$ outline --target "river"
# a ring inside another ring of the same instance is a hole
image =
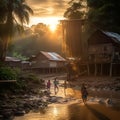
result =
[[[67,99],[65,95],[64,89],[63,87],[59,87],[59,91],[57,95],[54,96],[60,98],[60,101],[56,103],[49,104],[47,108],[45,110],[33,111],[29,113],[19,117],[15,117],[14,120],[119,120],[120,118],[119,116],[120,112],[120,108],[116,109],[113,108],[115,107],[108,106],[104,104],[101,104],[97,101],[94,99],[93,101],[90,97],[87,103],[87,105],[84,105],[82,101],[80,96],[80,92],[77,90],[73,90],[69,88],[66,91],[66,92],[69,97]],[[52,94],[53,95],[54,95],[53,86],[51,90]],[[72,97],[73,93],[75,96],[75,98]],[[62,80],[61,82],[63,82]]]

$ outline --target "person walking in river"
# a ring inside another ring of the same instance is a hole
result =
[[[83,99],[84,104],[86,104],[88,93],[86,88],[84,84],[82,84],[81,89],[82,101]]]
[[[57,94],[59,90],[58,84],[59,84],[57,80],[57,78],[55,78],[53,82],[54,86],[54,90],[55,94]]]
[[[51,84],[49,79],[47,82],[47,89],[49,93],[50,91]]]
[[[66,97],[66,93],[67,85],[67,80],[64,80],[64,94]]]

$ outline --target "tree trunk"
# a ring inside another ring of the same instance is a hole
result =
[[[3,62],[5,61],[7,49],[8,48],[8,44],[9,38],[7,37],[5,37],[1,39],[0,46],[0,61]]]

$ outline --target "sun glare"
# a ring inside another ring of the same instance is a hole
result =
[[[64,18],[54,17],[50,17],[42,18],[38,17],[35,17],[31,18],[31,20],[29,26],[38,24],[39,23],[43,23],[49,26],[50,29],[53,33],[55,31],[58,24],[59,24],[59,20],[63,19]]]
[[[44,22],[49,26],[49,28],[53,33],[55,31],[57,26],[59,23],[59,19],[58,18],[54,19],[56,18],[48,18],[48,20]]]
[[[50,24],[49,27],[52,32],[54,32],[56,29],[57,25],[55,24]]]

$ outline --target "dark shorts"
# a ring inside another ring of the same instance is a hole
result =
[[[83,100],[84,99],[87,99],[87,95],[82,95]]]
[[[50,89],[50,86],[47,86],[48,89]]]

